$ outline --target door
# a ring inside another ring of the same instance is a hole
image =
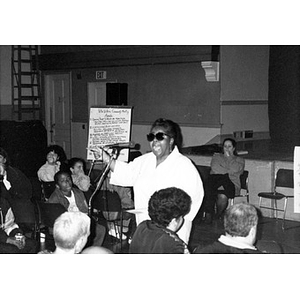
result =
[[[111,82],[108,81],[104,82],[89,82],[88,85],[88,103],[89,107],[88,108],[90,113],[90,111],[91,106],[106,106],[106,83],[113,83]]]
[[[56,144],[61,146],[65,151],[67,157],[70,158],[72,153],[71,152],[71,112],[70,89],[70,74],[69,73],[65,74],[54,74],[45,76],[45,93],[46,97],[45,101],[46,105],[46,123],[48,138],[48,144]]]

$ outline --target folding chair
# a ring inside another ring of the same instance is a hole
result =
[[[234,199],[240,197],[246,197],[247,201],[248,204],[249,202],[249,187],[248,189],[249,183],[249,171],[245,170],[244,171],[240,176],[241,187],[241,191],[244,190],[244,193],[241,193],[237,195],[236,194],[234,198],[230,198],[228,202],[232,205],[234,204]]]
[[[103,216],[107,224],[109,235],[114,236],[122,245],[122,240],[128,238],[123,234],[128,232],[129,221],[123,219],[123,210],[121,206],[121,201],[119,196],[116,192],[112,192],[107,190],[100,190],[96,195],[93,202],[93,208],[102,213]]]
[[[40,225],[43,225],[49,228],[53,228],[54,223],[57,218],[63,213],[67,211],[64,206],[58,203],[57,203],[38,202],[37,205],[38,205],[39,215],[40,219],[39,220]]]
[[[53,235],[53,228],[55,220],[63,213],[66,211],[65,207],[62,205],[58,203],[50,203],[38,201],[37,203],[39,219],[39,226],[40,240],[39,238],[40,246],[40,250],[45,250],[45,247],[49,248],[49,247],[54,249],[55,248]]]
[[[287,169],[279,169],[276,174],[275,179],[275,183],[274,190],[269,192],[262,192],[258,193],[259,201],[259,208],[269,209],[274,211],[276,219],[277,219],[277,211],[279,211],[283,212],[283,217],[282,228],[284,231],[285,227],[285,219],[287,204],[287,202],[289,198],[293,198],[294,196],[293,194],[289,195],[277,192],[278,187],[279,188],[286,188],[293,189],[294,185],[293,170]],[[263,198],[270,199],[271,205],[273,201],[273,207],[271,206],[263,206],[262,204],[262,200]],[[277,201],[279,201],[280,200],[284,200],[284,202],[283,209],[277,207]]]
[[[12,205],[12,209],[15,217],[15,221],[23,231],[25,235],[30,235],[31,238],[36,240],[38,239],[39,227],[39,220],[37,211],[36,202],[34,198],[31,198],[33,199],[21,201]]]
[[[41,181],[41,184],[42,198],[45,202],[46,201],[50,198],[51,194],[54,192],[55,188],[56,188],[55,183],[54,181],[48,182]]]

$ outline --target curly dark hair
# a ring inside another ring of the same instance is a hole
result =
[[[64,164],[67,160],[67,157],[64,150],[61,146],[57,145],[49,145],[46,150],[46,155],[45,155],[46,157],[48,153],[52,151],[53,151],[58,155],[58,159],[60,162],[64,162]]]
[[[189,195],[184,191],[178,188],[170,187],[171,188],[162,189],[154,193],[151,197],[149,201],[148,208],[148,212],[150,217],[152,221],[164,227],[167,227],[173,218],[177,218],[185,215],[189,212],[191,203],[191,199]]]
[[[68,162],[68,166],[70,170],[70,168],[74,168],[74,167],[77,162],[81,162],[83,165],[83,171],[86,172],[86,163],[84,159],[78,157],[75,157],[71,158]]]
[[[256,208],[252,205],[247,203],[238,203],[231,206],[226,210],[224,218],[224,224],[225,232],[232,236],[238,236],[245,237],[249,234],[250,230],[253,226],[257,225],[258,221],[258,217]]]
[[[160,127],[164,128],[166,134],[167,134],[174,139],[174,146],[176,145],[180,151],[181,147],[182,149],[183,139],[180,127],[179,125],[171,120],[166,119],[162,118],[158,118],[160,119],[155,120],[151,127],[150,132],[156,127]]]

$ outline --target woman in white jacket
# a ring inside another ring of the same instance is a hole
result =
[[[137,225],[144,220],[149,219],[148,210],[148,202],[153,193],[163,188],[174,187],[184,190],[192,199],[190,211],[185,217],[185,221],[178,233],[179,237],[185,242],[188,243],[193,220],[197,213],[201,205],[204,194],[202,181],[197,170],[191,161],[180,153],[177,145],[179,128],[177,124],[170,120],[162,119],[157,119],[152,126],[150,132],[147,136],[152,152],[143,155],[128,163],[116,160],[111,160],[110,169],[112,170],[110,183],[122,186],[132,186],[134,191],[134,197],[135,209],[141,212],[137,214]],[[103,150],[103,161],[107,164],[110,160],[110,156]]]

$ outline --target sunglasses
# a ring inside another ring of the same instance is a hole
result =
[[[150,143],[151,142],[154,140],[155,137],[157,141],[161,141],[165,139],[164,138],[167,136],[170,136],[163,132],[159,132],[155,134],[151,133],[147,134],[147,139]]]

